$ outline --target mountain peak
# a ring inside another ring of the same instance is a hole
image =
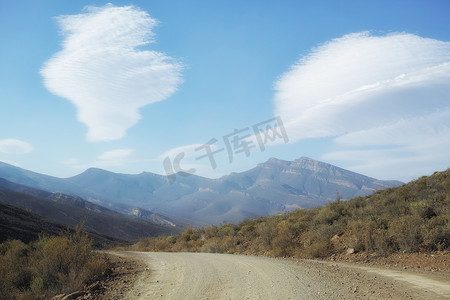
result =
[[[273,163],[277,164],[282,163],[300,162],[318,163],[322,163],[318,161],[308,157],[303,156],[299,158],[292,161],[289,161],[280,159],[273,157],[269,158],[265,163]]]
[[[265,168],[281,167],[283,168],[287,167],[292,163],[289,161],[287,161],[271,157],[266,162],[257,164],[257,167],[262,168],[260,167]]]
[[[318,161],[311,158],[303,156],[293,161],[307,161],[312,162],[316,162]]]
[[[266,161],[266,163],[271,164],[283,164],[289,161],[279,159],[272,157],[270,158]]]
[[[103,169],[94,167],[92,167],[87,169],[83,172],[86,173],[97,173],[110,172]]]

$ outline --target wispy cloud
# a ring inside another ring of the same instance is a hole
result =
[[[26,154],[31,152],[34,150],[31,144],[28,143],[17,139],[2,139],[4,140],[0,140],[0,152],[8,154]]]
[[[386,170],[390,178],[396,178],[407,181],[428,173],[450,167],[450,128],[449,124],[450,110],[446,110],[439,112],[433,113],[418,117],[400,120],[396,123],[376,128],[349,133],[334,139],[338,149],[324,155],[322,159],[336,161],[346,161],[354,171],[363,172],[379,178],[386,178]]]
[[[383,36],[374,36],[367,32],[346,35],[321,45],[299,61],[276,82],[276,94],[274,100],[277,114],[282,116],[291,141],[296,141],[307,138],[334,137],[336,148],[332,153],[325,154],[324,158],[352,162],[358,168],[372,172],[371,174],[386,174],[386,168],[395,162],[396,174],[408,172],[414,163],[417,169],[429,167],[434,168],[446,161],[450,161],[448,143],[450,136],[450,42],[439,41],[405,33],[396,33]]]
[[[164,167],[164,171],[165,175],[172,175],[181,171],[185,173],[197,175],[212,178],[216,178],[225,174],[223,174],[212,167],[208,158],[200,159],[205,153],[205,151],[200,151],[201,146],[202,148],[206,144],[191,144],[189,145],[185,145],[173,148],[160,155],[157,159]],[[211,143],[210,148],[213,152],[218,150],[217,146]]]
[[[117,7],[109,5],[102,7],[88,7],[83,14],[62,16],[57,18],[63,37],[63,49],[46,62],[41,71],[46,88],[53,93],[72,102],[76,106],[78,119],[88,127],[87,139],[94,141],[103,141],[119,139],[123,137],[128,129],[136,124],[140,120],[139,108],[155,102],[164,100],[174,93],[181,82],[181,64],[163,53],[136,48],[152,43],[154,34],[152,29],[158,23],[145,12],[133,6]]]
[[[78,158],[70,158],[65,160],[64,160],[60,162],[62,164],[72,166],[76,165],[80,163],[80,159]]]
[[[121,164],[120,163],[129,158],[133,152],[133,150],[131,149],[117,149],[105,152],[98,157],[98,162],[117,163]]]
[[[108,151],[104,152],[97,157],[94,161],[90,163],[86,163],[82,162],[79,158],[71,158],[60,162],[67,165],[76,170],[82,170],[93,167],[100,168],[105,168],[118,167],[137,162],[140,160],[133,157],[134,151],[131,149],[115,149]]]

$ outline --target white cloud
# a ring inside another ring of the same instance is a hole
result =
[[[41,71],[46,88],[56,95],[69,100],[76,106],[78,119],[88,127],[88,139],[94,141],[103,141],[119,139],[123,137],[128,129],[136,124],[140,120],[139,108],[165,99],[175,92],[181,81],[181,64],[162,53],[154,51],[140,50],[136,48],[152,43],[154,34],[152,29],[158,23],[145,12],[133,6],[117,7],[109,5],[102,7],[88,7],[85,13],[57,17],[58,22],[62,30],[63,40],[63,49],[46,62]]]
[[[117,149],[105,152],[98,157],[98,161],[101,162],[121,162],[129,158],[133,152],[133,150],[131,149]]]
[[[365,32],[347,35],[324,44],[315,49],[297,63],[276,82],[276,94],[274,100],[276,111],[283,119],[291,142],[307,138],[334,137],[336,149],[322,157],[328,159],[353,162],[356,169],[385,177],[391,174],[405,178],[405,174],[429,167],[428,172],[440,165],[445,168],[444,164],[450,161],[448,146],[450,138],[450,43],[421,37],[405,33],[397,33],[384,36],[375,36]],[[391,173],[390,166],[396,171]]]
[[[3,139],[5,140],[0,140],[0,152],[8,154],[26,154],[31,152],[34,150],[31,144],[28,143],[17,139]]]

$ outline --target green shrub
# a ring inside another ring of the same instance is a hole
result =
[[[39,276],[34,276],[30,284],[31,293],[39,297],[40,296],[44,295],[46,292],[46,286],[44,278],[43,278]]]

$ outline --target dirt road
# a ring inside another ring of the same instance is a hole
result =
[[[443,274],[416,273],[340,263],[300,260],[277,259],[261,257],[235,255],[200,253],[158,253],[136,252],[121,252],[116,254],[126,258],[139,259],[149,266],[141,273],[130,292],[126,295],[124,299],[434,299],[450,299],[450,279]]]

